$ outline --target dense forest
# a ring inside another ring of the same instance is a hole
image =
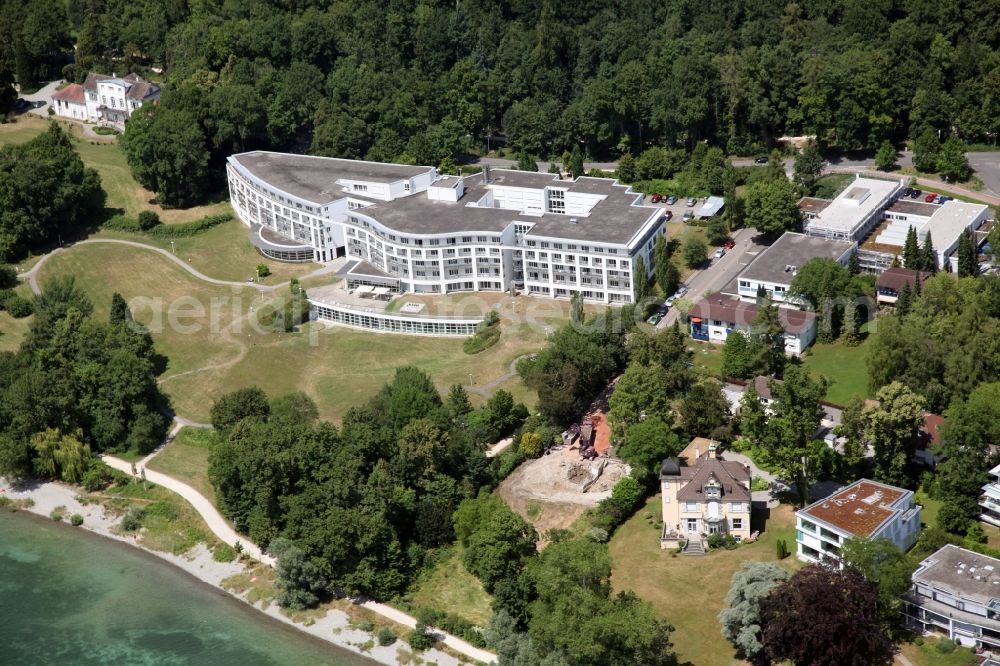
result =
[[[182,146],[202,145],[190,164],[198,175],[232,151],[260,147],[314,152],[318,154],[435,164],[502,145],[545,158],[578,147],[592,158],[615,158],[653,145],[688,148],[703,140],[739,155],[761,150],[782,135],[816,134],[822,149],[874,149],[885,140],[913,139],[930,129],[971,142],[996,142],[1000,119],[1000,7],[971,0],[851,0],[667,2],[485,2],[481,0],[362,2],[329,1],[165,2],[158,0],[4,0],[0,12],[0,82],[49,79],[64,73],[78,81],[91,69],[120,72],[156,65],[167,84],[161,110],[174,119],[157,122],[157,136],[171,137],[188,126]]]

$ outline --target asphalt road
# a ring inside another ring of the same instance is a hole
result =
[[[689,291],[684,297],[694,303],[706,294],[721,290],[725,285],[736,277],[749,262],[764,246],[755,244],[754,240],[757,236],[756,230],[744,228],[736,231],[731,236],[736,246],[719,259],[711,258],[711,263],[704,268],[696,271],[685,281]],[[656,327],[661,329],[672,325],[679,315],[679,310],[672,306]]]

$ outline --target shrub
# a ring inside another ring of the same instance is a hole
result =
[[[102,126],[98,126],[93,128],[94,133],[100,135],[118,135],[121,133],[114,128]]]
[[[94,492],[106,488],[114,478],[109,467],[98,458],[94,457],[88,462],[88,466],[82,477],[82,484],[85,490],[89,492]]]
[[[751,481],[751,491],[766,491],[770,489],[770,483],[766,480],[760,477],[753,477]]]
[[[544,449],[541,438],[536,432],[525,432],[520,436],[519,448],[524,455],[531,458],[536,458],[540,456]]]
[[[717,533],[708,535],[707,542],[708,546],[712,549],[716,549],[725,546],[725,539],[724,535]]]
[[[501,481],[511,474],[526,458],[524,454],[519,447],[511,446],[495,458],[498,464],[497,473],[497,480]]]
[[[968,529],[966,533],[966,537],[967,539],[976,543],[985,544],[988,540],[986,535],[980,523],[978,522],[973,522]]]
[[[373,622],[365,620],[357,623],[356,627],[361,631],[367,632],[371,632],[374,630],[375,626]]]
[[[957,646],[956,642],[951,639],[944,638],[937,641],[935,645],[936,651],[942,654],[951,654],[956,650]]]
[[[608,530],[598,527],[592,527],[586,532],[586,537],[591,540],[598,543],[606,543],[609,539],[609,534]]]
[[[17,319],[29,316],[33,313],[33,303],[10,290],[0,291],[0,310],[7,310],[12,317]]]
[[[157,213],[153,211],[143,211],[139,213],[137,221],[138,228],[143,231],[147,231],[162,223]]]
[[[397,636],[391,628],[387,627],[382,627],[377,634],[377,639],[378,645],[384,647],[389,646],[395,643],[397,639]]]
[[[262,278],[270,276],[271,272],[267,264],[259,263],[256,268],[257,277]]]
[[[144,510],[140,507],[132,507],[125,515],[122,519],[121,524],[121,528],[127,532],[134,532],[138,530],[142,527],[142,521],[144,517]]]
[[[65,514],[66,510],[66,506],[58,506],[54,508],[50,514],[51,520],[58,522],[62,520]]]
[[[487,316],[477,327],[475,332],[463,342],[463,351],[468,354],[475,354],[491,347],[499,340],[501,332],[500,328],[498,324],[499,320],[495,312],[491,311]],[[490,314],[493,318],[491,322]]]
[[[422,623],[418,622],[415,627],[408,635],[406,640],[415,650],[422,651],[427,650],[433,647],[437,641],[427,630],[427,626]]]
[[[218,562],[231,562],[235,560],[237,556],[235,549],[227,544],[223,543],[219,543],[213,550],[213,559]]]
[[[923,638],[919,636],[915,638],[914,643],[914,644],[918,646],[922,646],[924,644],[924,640]]]
[[[84,521],[83,515],[76,513],[71,516],[70,522],[72,526],[81,526]]]

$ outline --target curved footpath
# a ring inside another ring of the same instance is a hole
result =
[[[146,481],[160,485],[181,496],[198,512],[212,532],[223,542],[229,544],[239,543],[247,555],[271,567],[275,565],[274,558],[263,553],[257,545],[239,535],[235,531],[209,500],[187,484],[165,474],[148,469],[145,465],[161,450],[158,449],[135,464],[112,456],[100,456],[103,462],[115,469],[140,478],[144,472]],[[477,661],[489,664],[496,662],[496,655],[486,650],[480,649],[457,637],[434,628],[434,632],[445,645],[459,653]],[[417,624],[416,618],[388,605],[369,600],[355,600],[358,605],[399,624],[412,628]],[[191,422],[177,420],[168,437],[172,438],[183,427]],[[203,427],[207,424],[191,424],[195,427]]]

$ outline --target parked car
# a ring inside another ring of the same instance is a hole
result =
[[[18,98],[13,105],[13,109],[16,111],[22,111],[27,109],[31,107],[31,103],[26,100],[22,98]]]
[[[934,204],[942,204],[944,203],[944,199],[945,198],[940,195],[936,195],[933,201]]]
[[[684,222],[692,220],[694,217],[694,211],[689,209],[684,212],[683,217]]]
[[[665,220],[669,222],[672,218],[672,211],[668,210],[665,210]]]
[[[941,199],[940,203],[946,203],[954,200],[953,197],[945,196],[941,196],[940,199]]]
[[[665,204],[671,205],[676,204],[677,200],[677,197],[673,195],[668,195],[665,200]]]
[[[689,197],[687,200],[687,206],[692,207],[696,205],[697,201],[698,200],[694,197]]]
[[[661,199],[662,198],[660,194],[656,193],[653,193],[651,197],[651,202],[655,204],[660,203]]]
[[[662,318],[662,314],[656,313],[647,319],[647,323],[654,326],[658,324]]]
[[[924,201],[927,203],[934,203],[935,200],[938,195],[937,195],[933,193],[929,193],[924,197]]]
[[[675,301],[675,297],[671,296],[672,297],[667,298],[665,302],[664,301],[664,306],[668,309],[673,306],[673,305]]]
[[[764,155],[760,155],[756,157],[755,156],[754,163],[757,164],[767,164],[769,160],[768,156]]]
[[[730,250],[734,248],[735,246],[735,241],[732,239],[727,239],[724,244],[723,246],[726,250]]]
[[[915,199],[916,199],[922,195],[922,191],[919,189],[914,188],[910,193],[910,198]]]
[[[678,288],[675,293],[673,297],[675,298],[679,298],[685,295],[688,291],[687,286],[682,284]]]
[[[716,259],[721,258],[725,255],[726,251],[724,247],[719,247],[714,254],[714,255]]]
[[[903,190],[901,197],[910,197],[913,191],[913,188],[908,187]]]

